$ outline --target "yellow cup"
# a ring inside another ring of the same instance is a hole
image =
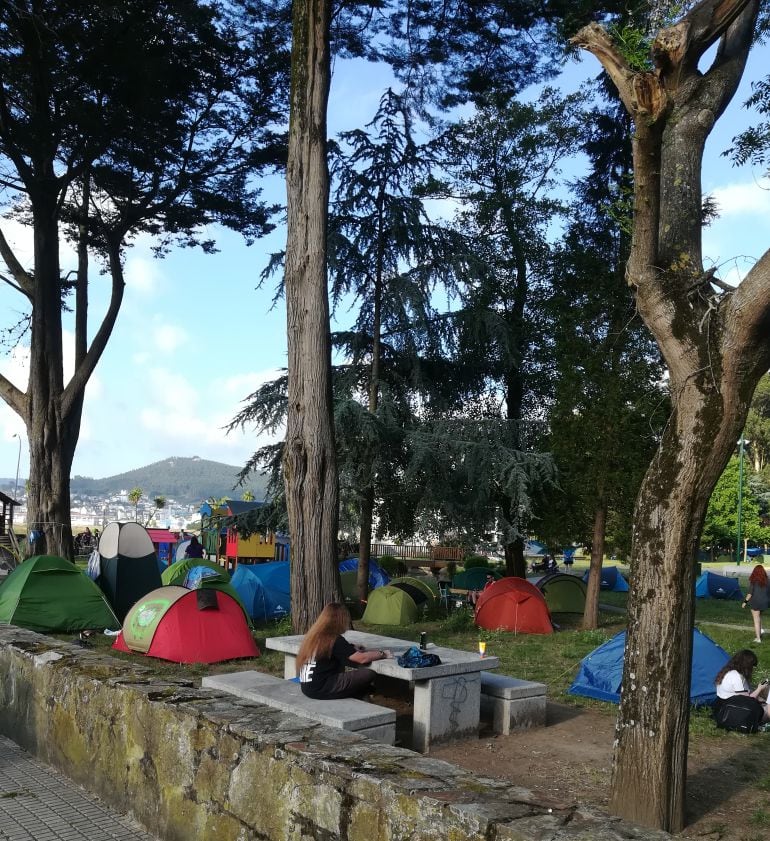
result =
[[[486,651],[486,641],[482,641],[480,640],[478,644],[479,655],[482,657],[485,657]]]

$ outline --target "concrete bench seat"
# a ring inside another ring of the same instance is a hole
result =
[[[494,733],[508,735],[511,730],[522,729],[544,725],[546,721],[546,685],[485,671],[481,673],[481,717],[491,721]]]
[[[252,670],[241,672],[208,676],[202,679],[202,687],[215,689],[310,719],[324,725],[360,734],[379,742],[391,745],[395,744],[395,730],[396,712],[391,709],[353,698],[330,700],[316,700],[304,696],[298,683]]]

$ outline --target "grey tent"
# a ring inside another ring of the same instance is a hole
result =
[[[156,554],[148,533],[139,523],[133,522],[122,523],[114,522],[107,525],[99,539],[99,553],[101,561],[101,570],[97,582],[106,596],[121,622],[135,602],[148,593],[162,586],[161,576],[158,568]]]

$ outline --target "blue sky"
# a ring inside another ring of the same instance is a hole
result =
[[[72,472],[97,478],[112,475],[172,456],[197,456],[240,466],[260,444],[253,429],[226,435],[223,429],[247,395],[286,364],[285,311],[281,301],[273,308],[274,282],[256,290],[268,254],[283,247],[285,232],[282,228],[247,249],[237,234],[216,232],[220,253],[208,256],[194,250],[177,250],[163,260],[153,259],[148,240],[140,240],[127,252],[125,299],[113,336],[86,392],[83,423]],[[735,282],[770,244],[770,182],[748,166],[737,170],[720,154],[749,117],[741,106],[748,93],[750,80],[760,78],[770,59],[770,47],[755,49],[741,89],[711,137],[704,167],[703,188],[716,197],[722,215],[703,235],[706,265],[719,264],[721,277]],[[381,69],[362,62],[344,62],[336,66],[330,100],[330,134],[370,122],[388,78]],[[24,425],[4,403],[0,405],[0,476],[15,477],[21,435],[20,476],[27,476],[28,455]],[[0,370],[21,388],[26,389],[25,350],[20,348],[13,355],[0,357]],[[18,298],[4,285],[0,287],[0,329],[18,320]],[[1,222],[4,231],[29,266],[29,235],[15,225]],[[98,277],[92,297],[92,332],[106,304],[108,279]],[[598,71],[598,63],[589,56],[581,67],[569,66],[563,84],[571,89],[579,78]],[[271,201],[285,202],[283,180],[274,178],[265,183],[265,196]],[[68,267],[74,265],[74,254],[65,250],[61,262]],[[68,332],[66,347],[71,356],[72,335]]]

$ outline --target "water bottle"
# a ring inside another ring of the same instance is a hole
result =
[[[420,649],[422,650],[426,650],[427,648],[427,633],[425,632],[421,632],[420,635]]]

